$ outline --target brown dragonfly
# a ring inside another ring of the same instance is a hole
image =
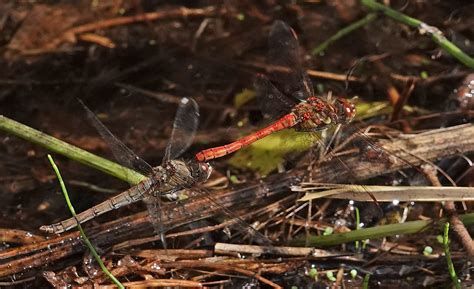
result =
[[[181,98],[173,125],[171,136],[166,147],[162,165],[153,167],[138,156],[113,135],[97,117],[80,101],[87,113],[88,118],[108,144],[117,160],[123,165],[139,172],[148,177],[133,187],[111,198],[80,213],[74,218],[70,218],[54,224],[41,226],[41,230],[51,233],[60,233],[72,229],[79,223],[83,223],[107,212],[141,200],[146,202],[155,229],[161,234],[164,230],[161,226],[161,197],[206,181],[210,176],[212,168],[207,162],[185,161],[177,159],[191,144],[198,126],[199,118],[198,106],[192,98]]]

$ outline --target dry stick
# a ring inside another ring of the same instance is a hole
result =
[[[342,254],[332,253],[326,250],[324,250],[306,247],[274,247],[270,249],[266,246],[248,245],[240,245],[224,243],[216,243],[214,247],[215,252],[219,254],[234,253],[256,254],[261,255],[261,254],[276,253],[283,256],[298,256],[329,257],[336,257]]]
[[[235,264],[229,265],[220,263],[214,263],[215,261],[210,262],[206,262],[203,260],[199,260],[197,261],[178,261],[173,263],[163,264],[163,267],[169,267],[171,266],[179,268],[211,268],[218,271],[227,271],[239,273],[256,279],[263,283],[268,285],[274,288],[283,288],[275,283],[265,278],[259,274],[255,274],[253,271],[245,269],[239,267]]]
[[[140,288],[163,287],[171,287],[184,288],[188,287],[193,288],[200,288],[204,286],[200,282],[188,280],[168,279],[148,279],[150,280],[134,281],[129,282],[125,282],[122,284],[128,288]],[[97,287],[99,287],[102,289],[114,289],[117,287],[114,285],[101,285]]]
[[[461,153],[474,151],[474,139],[469,139],[474,137],[474,124],[468,124],[453,127],[431,130],[423,133],[406,135],[401,134],[399,137],[393,140],[382,140],[377,143],[377,148],[381,149],[380,153],[388,152],[387,158],[386,162],[379,159],[375,162],[356,153],[352,155],[344,156],[343,160],[350,172],[346,170],[341,171],[340,166],[334,165],[338,163],[337,160],[322,164],[314,168],[314,182],[339,182],[343,183],[349,179],[363,180],[378,176],[382,174],[386,174],[419,165],[425,163],[420,159],[432,160],[436,160],[446,156],[455,155]]]
[[[340,74],[328,72],[314,70],[308,69],[306,71],[308,75],[312,77],[319,78],[328,79],[338,81],[363,82],[365,81],[361,78],[359,78],[352,76],[348,76],[344,74]],[[242,61],[238,63],[242,64],[241,65],[260,69],[264,69],[268,73],[274,71],[286,73],[290,73],[291,69],[287,67],[281,66],[271,65],[264,63],[258,62],[254,62]]]
[[[444,204],[444,208],[446,211],[450,222],[453,227],[454,232],[457,234],[470,258],[470,259],[474,258],[474,243],[472,239],[464,225],[461,221],[456,211],[455,205],[453,201],[446,201]],[[423,171],[428,179],[429,179],[433,186],[441,187],[442,186],[436,174],[436,170],[433,166],[429,165],[422,166]]]
[[[213,256],[213,250],[195,249],[145,249],[143,250],[135,251],[132,253],[127,253],[133,256],[152,259],[162,258],[162,256],[170,256],[174,258],[174,260],[179,259],[186,259],[184,258],[193,259],[199,259],[211,257]],[[167,258],[170,259],[172,258]]]
[[[46,239],[42,236],[36,235],[31,233],[31,232],[15,229],[6,229],[0,228],[0,242],[10,243],[8,242],[23,244],[33,244],[44,240]]]
[[[418,165],[423,163],[420,159],[404,152],[411,149],[411,153],[425,159],[434,160],[464,152],[474,151],[474,125],[470,124],[443,129],[439,129],[416,135],[407,136],[401,135],[393,140],[380,143],[381,147],[401,157],[406,158],[411,164]],[[38,268],[71,255],[85,250],[81,243],[77,232],[71,232],[53,239],[43,241],[36,244],[26,245],[0,252],[0,261],[8,260],[0,265],[0,277],[22,272],[26,268]],[[307,174],[306,168],[269,176],[263,180],[236,190],[224,192],[214,192],[213,196],[220,201],[223,206],[230,208],[237,204],[253,204],[257,203],[266,205],[271,198],[281,197],[294,182]],[[129,238],[135,238],[153,230],[145,211],[134,215],[121,218],[91,229],[88,233],[93,243],[100,247],[105,248]],[[199,197],[183,204],[183,210],[179,210],[180,205],[168,204],[163,208],[164,212],[173,212],[164,216],[164,221],[166,228],[188,223],[215,215],[221,209],[209,207],[209,201],[204,197]],[[345,155],[340,157],[353,171],[350,177],[361,180],[411,167],[408,163],[394,160],[392,164],[376,163],[365,160],[361,160],[359,156]],[[331,160],[314,168],[313,178],[314,182],[343,182],[348,179],[347,174],[339,169],[340,160]],[[333,236],[326,236],[326,244],[338,244],[338,233]],[[400,229],[392,234],[397,234],[401,229],[411,224],[401,224]],[[365,235],[360,239],[366,239]]]

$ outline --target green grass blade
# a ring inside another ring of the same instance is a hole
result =
[[[110,272],[105,266],[102,261],[100,257],[96,251],[94,247],[87,237],[81,226],[78,221],[77,226],[80,232],[82,238],[89,249],[102,270],[109,278],[113,282],[120,288],[123,289],[125,288],[123,284],[114,276]],[[67,189],[60,173],[60,172],[51,155],[48,154],[48,158],[57,176],[63,193],[68,207],[70,211],[74,218],[76,218],[75,210],[72,204],[68,195]]]
[[[364,277],[363,281],[363,285],[362,288],[364,289],[368,289],[369,281],[371,274],[366,274]]]
[[[358,29],[362,27],[376,19],[377,17],[376,13],[369,13],[363,18],[345,27],[329,38],[317,47],[312,51],[312,55],[318,55],[324,51],[330,45],[334,42],[342,38],[353,31]]]
[[[425,229],[429,228],[434,222],[427,220],[420,220],[418,221],[414,221],[397,224],[384,225],[370,228],[363,228],[344,233],[341,233],[324,236],[311,236],[308,238],[301,238],[295,239],[292,243],[292,245],[299,246],[304,246],[307,239],[307,246],[331,246],[350,242],[366,240],[367,239],[374,239],[403,234],[411,234],[420,232]],[[474,224],[474,213],[460,215],[459,217],[464,224],[466,226]],[[443,219],[443,223],[447,220]]]
[[[360,213],[358,207],[356,207],[354,206],[356,221],[356,226],[355,230],[357,230],[361,229],[360,226]],[[355,247],[356,251],[359,251],[359,242],[361,242],[357,240],[355,243]]]
[[[443,245],[445,254],[447,262],[449,274],[454,284],[457,289],[461,289],[461,284],[457,276],[451,257],[449,245],[449,230],[450,224],[451,223],[447,222],[444,224]]]

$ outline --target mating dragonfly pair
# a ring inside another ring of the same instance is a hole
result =
[[[182,98],[176,114],[170,139],[166,148],[162,165],[153,167],[136,155],[113,135],[88,108],[84,106],[91,121],[112,150],[115,157],[121,164],[136,170],[149,177],[143,181],[129,189],[71,218],[55,224],[42,226],[41,230],[51,233],[60,233],[68,230],[99,215],[140,200],[146,202],[155,229],[162,235],[164,231],[161,224],[161,197],[206,181],[213,170],[208,161],[227,155],[275,132],[292,127],[299,131],[317,131],[336,125],[349,123],[355,116],[355,106],[343,98],[336,98],[330,101],[315,96],[310,79],[302,68],[297,37],[293,29],[281,21],[276,21],[272,26],[269,37],[268,63],[288,70],[269,72],[269,79],[262,75],[257,76],[256,86],[258,93],[258,99],[264,112],[277,120],[267,127],[227,145],[204,150],[196,154],[194,159],[187,161],[177,159],[191,144],[198,126],[198,107],[195,101],[189,98]],[[209,196],[213,203],[218,202]]]

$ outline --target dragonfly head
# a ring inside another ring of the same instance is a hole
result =
[[[212,167],[209,163],[203,162],[192,161],[188,163],[189,167],[193,178],[197,183],[207,181],[210,176],[212,172]]]
[[[333,105],[334,105],[338,119],[338,123],[341,124],[346,124],[351,122],[355,116],[356,114],[356,108],[354,104],[343,98],[336,98]]]

